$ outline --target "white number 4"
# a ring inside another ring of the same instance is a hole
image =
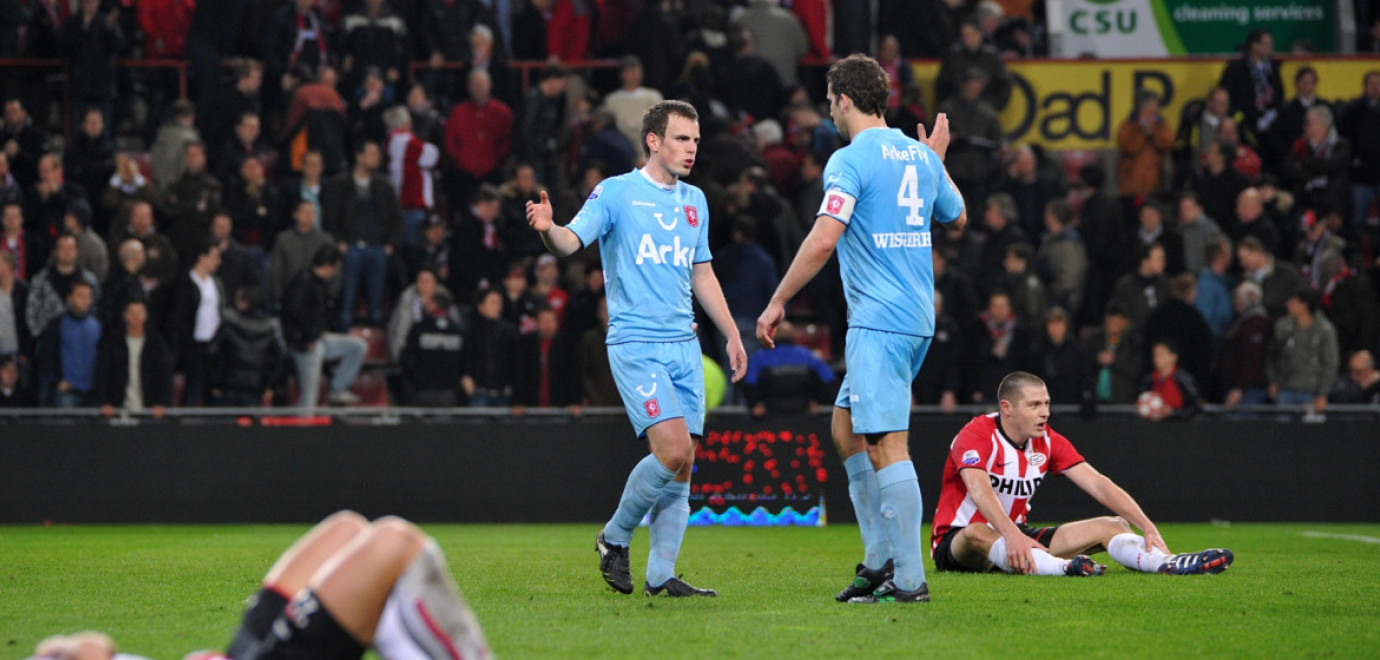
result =
[[[924,199],[919,196],[918,187],[918,173],[915,165],[907,165],[897,195],[898,206],[908,208],[909,212],[906,218],[906,225],[924,227],[925,219],[921,213],[924,208]]]

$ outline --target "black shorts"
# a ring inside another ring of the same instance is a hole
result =
[[[231,656],[236,660],[359,660],[367,649],[344,629],[309,588],[300,593],[271,624],[265,636],[236,655]]]
[[[951,545],[954,538],[965,527],[951,527],[940,540],[933,553],[933,559],[937,570],[943,572],[947,571],[960,572],[982,572],[968,567],[958,562],[951,552]],[[1021,523],[1018,528],[1027,536],[1047,547],[1060,527],[1056,526],[1046,527],[1030,527]],[[1001,571],[994,566],[988,571]]]

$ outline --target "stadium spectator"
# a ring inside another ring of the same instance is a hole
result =
[[[1218,132],[1218,142],[1227,147],[1235,149],[1235,159],[1230,163],[1231,167],[1239,172],[1249,180],[1254,181],[1260,178],[1263,165],[1261,158],[1254,148],[1243,140],[1237,121],[1229,116],[1221,120]]]
[[[960,328],[968,328],[977,318],[981,306],[977,287],[966,270],[952,265],[946,253],[937,249],[933,254],[938,256],[933,259],[934,278],[934,288],[937,293],[942,293],[945,301],[944,306],[948,313],[958,324]]]
[[[967,399],[977,404],[985,400],[985,392],[996,390],[996,386],[1006,373],[1027,366],[1029,359],[1029,351],[1031,344],[1029,332],[1019,324],[1013,309],[1011,296],[999,290],[989,296],[986,310],[980,315],[976,326],[971,329],[972,349],[969,355],[970,393]]]
[[[1351,144],[1355,160],[1351,165],[1350,180],[1352,185],[1353,205],[1352,228],[1358,234],[1364,231],[1372,206],[1380,196],[1380,71],[1372,70],[1364,74],[1362,95],[1346,104],[1341,114],[1340,129],[1343,135]]]
[[[1195,307],[1202,315],[1212,335],[1214,351],[1222,345],[1223,338],[1235,315],[1232,299],[1232,291],[1235,280],[1229,273],[1233,262],[1232,246],[1229,240],[1221,235],[1209,240],[1204,250],[1206,264],[1197,271],[1197,295],[1194,302]]]
[[[130,207],[129,224],[122,233],[125,238],[137,240],[144,246],[145,264],[141,272],[141,280],[149,298],[151,317],[160,319],[164,302],[180,272],[179,266],[180,262],[177,252],[169,238],[155,230],[153,208],[148,202],[136,201]]]
[[[580,285],[571,292],[562,324],[563,330],[577,341],[590,329],[598,325],[597,308],[605,294],[604,285],[604,272],[601,264],[596,261],[585,262],[582,270],[584,277]]]
[[[1268,383],[1266,375],[1267,352],[1270,348],[1273,325],[1262,303],[1262,288],[1253,281],[1244,281],[1237,286],[1233,293],[1233,302],[1237,315],[1225,333],[1223,345],[1218,357],[1219,375],[1226,393],[1224,404],[1228,409],[1240,404],[1259,405],[1268,401]]]
[[[271,17],[263,36],[263,50],[267,83],[265,90],[265,104],[270,113],[280,110],[284,92],[291,92],[286,76],[299,65],[312,72],[334,62],[338,55],[329,43],[328,29],[314,0],[293,0],[281,6]]]
[[[149,296],[145,289],[142,274],[146,260],[144,245],[135,239],[129,238],[119,246],[117,253],[117,262],[106,279],[101,284],[103,293],[97,308],[98,318],[104,327],[115,328],[122,320],[124,310],[128,303],[137,301],[145,304],[145,314],[152,314],[148,304]],[[159,319],[154,318],[155,325]]]
[[[518,266],[508,272],[502,283],[503,303],[501,317],[515,327],[521,336],[535,331],[535,317],[537,309],[543,304],[541,299],[530,292],[526,272]]]
[[[0,148],[0,206],[12,203],[23,204],[24,189],[11,172],[9,156]]]
[[[81,0],[78,6],[79,10],[64,21],[59,37],[60,49],[68,64],[67,93],[71,106],[74,132],[81,130],[80,122],[85,116],[86,108],[95,106],[101,109],[104,117],[112,117],[113,103],[116,93],[116,58],[125,48],[126,41],[119,22],[119,13],[113,8],[103,11],[100,0]],[[112,135],[112,126],[107,125],[104,130],[107,137]]]
[[[492,185],[482,184],[475,191],[466,210],[462,211],[454,233],[454,247],[457,264],[463,264],[453,276],[458,291],[469,293],[482,286],[495,286],[507,271],[512,255],[505,242],[503,229],[500,224],[501,212],[501,201],[497,191]]]
[[[297,201],[293,216],[293,226],[280,232],[275,239],[269,263],[268,279],[270,292],[274,301],[280,302],[284,300],[287,285],[300,273],[310,267],[314,255],[323,247],[336,245],[335,239],[317,226],[315,212],[316,207],[310,200]]]
[[[1300,289],[1290,294],[1286,301],[1287,315],[1275,321],[1273,333],[1265,368],[1271,398],[1280,406],[1306,405],[1313,413],[1321,413],[1327,408],[1327,398],[1336,380],[1340,358],[1336,332],[1330,321],[1319,312],[1317,296],[1311,291]]]
[[[988,74],[980,68],[973,67],[963,74],[960,85],[953,96],[941,98],[938,102],[938,112],[946,114],[950,119],[951,143],[945,157],[945,165],[955,182],[965,195],[965,202],[972,208],[980,208],[984,202],[998,171],[999,157],[1005,140],[996,110],[983,96],[988,80]]]
[[[775,67],[757,51],[752,31],[739,28],[732,31],[728,39],[734,56],[714,72],[714,93],[732,113],[745,113],[755,121],[776,117],[781,106],[785,88]]]
[[[1270,254],[1277,254],[1283,244],[1277,224],[1276,213],[1265,202],[1262,189],[1251,187],[1241,191],[1237,198],[1235,217],[1235,239],[1240,242],[1249,237],[1255,237]]]
[[[260,246],[245,246],[236,236],[240,233],[229,212],[223,209],[215,213],[210,230],[210,238],[220,250],[221,266],[216,273],[228,295],[242,288],[262,286],[264,262],[266,255]]]
[[[342,173],[326,182],[322,194],[323,228],[337,239],[344,257],[343,292],[340,327],[349,328],[353,323],[361,287],[365,289],[368,311],[367,322],[374,327],[382,327],[384,320],[384,298],[388,260],[401,241],[403,226],[402,210],[396,193],[387,180],[377,173],[381,151],[376,143],[364,141],[355,148],[355,164],[351,171]]]
[[[824,200],[823,179],[823,172],[828,156],[822,153],[806,152],[801,154],[797,185],[798,194],[795,207],[797,211],[799,227],[804,230],[812,226],[817,212]],[[943,232],[934,237],[937,246],[943,244],[938,238],[953,239],[954,232]],[[974,236],[968,232],[969,237]]]
[[[1348,362],[1348,368],[1344,377],[1339,380],[1330,397],[1331,403],[1350,404],[1380,404],[1380,371],[1377,371],[1373,354],[1367,350],[1361,350],[1352,354]],[[0,385],[4,382],[4,372],[0,370]],[[0,363],[0,369],[5,368]]]
[[[1209,382],[1212,353],[1212,334],[1202,315],[1194,305],[1197,294],[1195,275],[1189,273],[1181,273],[1169,279],[1169,295],[1148,316],[1144,327],[1143,338],[1152,348],[1163,339],[1171,340],[1173,352],[1186,371],[1190,373],[1199,387],[1205,387]],[[1145,357],[1148,364],[1154,364],[1153,353],[1147,353]]]
[[[273,162],[277,156],[269,149],[262,139],[262,123],[259,115],[251,110],[240,115],[235,121],[233,133],[219,152],[219,166],[215,170],[215,175],[223,184],[231,185],[237,177],[242,177],[242,163],[249,158],[254,158],[265,164]]]
[[[536,179],[536,170],[531,164],[520,163],[515,166],[513,178],[499,187],[498,192],[500,196],[502,240],[515,258],[533,258],[545,252],[539,238],[526,228],[525,213],[525,205],[527,201],[539,201],[541,193],[548,191],[547,187]]]
[[[505,48],[496,43],[496,31],[488,25],[476,24],[466,32],[470,49],[472,54],[466,61],[469,65],[461,70],[459,80],[464,82],[467,91],[469,77],[473,72],[480,71],[488,73],[490,78],[490,97],[501,101],[510,109],[515,109],[522,99],[514,69],[510,67]],[[457,88],[455,101],[459,101],[463,97]]]
[[[1106,568],[1080,553],[1106,550],[1114,561],[1133,571],[1179,575],[1220,573],[1230,566],[1234,556],[1229,550],[1213,549],[1195,553],[1171,554],[1153,522],[1124,490],[1094,469],[1063,436],[1048,427],[1050,395],[1038,377],[1028,373],[1011,373],[996,394],[1002,408],[997,415],[976,416],[955,438],[946,461],[943,484],[932,537],[935,565],[941,571],[989,572],[994,566],[1007,573],[1045,575],[1101,575]],[[1073,522],[1057,527],[1025,527],[1032,491],[1019,498],[995,492],[1016,480],[1032,478],[1032,490],[1052,474],[1065,476],[1117,515]],[[1047,459],[1024,469],[1012,455],[1010,447],[1030,447]],[[1008,439],[1009,444],[990,441],[997,436]],[[1145,536],[1134,535],[1132,524]]]
[[[781,7],[773,0],[750,0],[747,7],[733,15],[733,24],[751,31],[756,52],[773,66],[783,87],[790,88],[798,85],[797,68],[798,63],[809,51],[809,42],[799,19],[787,9]]]
[[[145,58],[151,60],[186,60],[188,55],[186,44],[187,35],[191,25],[195,3],[182,0],[147,0],[133,5],[139,33],[142,32]],[[147,71],[148,105],[144,134],[148,139],[152,137],[162,121],[171,99],[178,97],[178,75],[174,68],[154,68]],[[137,33],[132,33],[129,40],[138,41]]]
[[[767,119],[754,124],[752,132],[756,148],[767,171],[767,177],[772,187],[779,192],[783,202],[787,199],[794,199],[796,195],[802,156],[784,142],[784,134],[780,123],[773,119]]]
[[[528,292],[532,297],[555,311],[559,319],[563,321],[569,299],[569,293],[561,286],[559,281],[560,273],[557,260],[553,255],[544,254],[537,258],[533,270],[533,280]]]
[[[964,386],[967,344],[962,329],[972,321],[959,322],[947,311],[947,300],[944,293],[937,287],[934,293],[935,313],[935,334],[920,370],[912,384],[913,401],[920,405],[938,405],[946,412],[951,412],[959,402],[958,397],[966,391]],[[938,271],[936,262],[936,276]]]
[[[1222,87],[1214,87],[1208,91],[1200,104],[1191,103],[1185,105],[1180,118],[1180,125],[1177,131],[1173,162],[1176,171],[1175,188],[1185,178],[1191,175],[1195,177],[1201,173],[1209,147],[1219,142],[1219,134],[1222,122],[1230,117],[1230,94]],[[1226,164],[1232,164],[1230,158]]]
[[[922,112],[912,120],[906,113],[906,108],[913,99],[923,99],[914,76],[914,71],[902,55],[900,41],[893,35],[887,34],[882,36],[878,48],[876,59],[888,76],[890,92],[888,96],[885,117],[889,126],[900,128],[913,138],[914,124],[927,118],[927,113]],[[828,55],[817,55],[817,48],[812,35],[810,56],[828,59]],[[818,44],[827,54],[828,48],[827,44]],[[954,115],[949,115],[952,121]]]
[[[1162,246],[1164,253],[1164,271],[1166,275],[1173,276],[1185,271],[1185,256],[1184,239],[1177,229],[1169,225],[1168,210],[1157,201],[1146,201],[1138,210],[1138,229],[1132,240],[1126,245],[1123,258],[1126,263],[1134,263],[1138,252],[1142,246],[1154,244]]]
[[[58,237],[50,264],[29,279],[30,288],[26,308],[26,322],[31,333],[36,337],[42,333],[52,320],[62,315],[66,307],[70,306],[71,290],[77,283],[83,283],[90,288],[86,303],[88,307],[98,301],[100,296],[98,281],[94,275],[78,266],[79,255],[77,239],[69,233]]]
[[[28,284],[15,276],[15,257],[10,253],[0,252],[0,358],[16,360],[24,363],[26,368],[30,365],[33,352],[33,337],[26,322],[26,312],[28,289]]]
[[[1137,95],[1137,104],[1134,113],[1120,124],[1117,133],[1117,192],[1124,198],[1142,198],[1159,192],[1165,155],[1173,148],[1175,141],[1174,133],[1161,114],[1161,103],[1159,95],[1153,91],[1143,90]]]
[[[583,403],[590,406],[604,407],[621,405],[621,399],[612,374],[605,342],[607,336],[609,319],[606,298],[600,295],[594,307],[597,319],[596,325],[586,330],[580,338],[577,353],[581,375]]]
[[[777,264],[767,252],[756,243],[757,223],[750,215],[737,215],[732,220],[732,243],[717,251],[714,268],[730,310],[738,310],[735,319],[750,357],[757,345],[753,337],[757,320],[752,312],[765,308],[779,282]],[[723,342],[715,341],[715,346]]]
[[[1316,92],[1319,79],[1317,71],[1313,67],[1305,65],[1298,68],[1294,74],[1294,86],[1296,95],[1282,106],[1277,127],[1279,138],[1286,144],[1293,144],[1303,133],[1306,113],[1313,107],[1321,106],[1336,111],[1331,103],[1318,97]]]
[[[423,225],[420,244],[409,246],[404,249],[403,260],[407,270],[407,277],[412,280],[425,268],[433,268],[439,281],[448,285],[452,282],[452,276],[461,268],[460,264],[452,259],[452,248],[448,238],[448,229],[446,221],[439,215],[433,214],[428,216]]]
[[[1264,243],[1251,235],[1241,240],[1237,248],[1237,260],[1243,272],[1243,278],[1254,282],[1262,288],[1262,303],[1272,319],[1278,319],[1286,314],[1286,299],[1298,290],[1307,288],[1307,281],[1299,271],[1290,263],[1278,260],[1267,249]]]
[[[1243,114],[1245,127],[1255,135],[1264,148],[1264,156],[1267,168],[1277,167],[1283,155],[1284,147],[1275,136],[1280,111],[1285,101],[1282,81],[1280,76],[1281,62],[1273,57],[1273,37],[1266,29],[1255,28],[1247,35],[1241,57],[1233,60],[1225,66],[1219,85],[1229,93],[1232,110]]]
[[[102,333],[102,327],[91,311],[93,300],[93,287],[88,281],[77,281],[72,283],[67,293],[65,307],[48,321],[37,335],[35,362],[39,378],[40,405],[65,408],[88,407],[96,404],[96,389],[95,374],[98,344]],[[58,255],[62,254],[65,248],[59,247]]]
[[[131,207],[136,200],[145,202],[151,205],[160,203],[160,196],[155,186],[142,175],[138,161],[128,152],[121,151],[115,155],[116,169],[108,181],[102,184],[102,193],[99,203],[99,209],[94,224],[98,229],[102,217],[106,223],[105,235],[109,238],[108,245],[116,245],[127,236]]]
[[[301,170],[299,176],[293,177],[281,186],[279,198],[282,205],[279,217],[290,222],[296,213],[300,202],[306,201],[313,206],[313,226],[319,230],[322,210],[320,197],[323,183],[324,161],[321,152],[316,150],[309,150],[304,153],[301,160]]]
[[[265,167],[260,157],[251,155],[243,158],[240,162],[237,175],[229,180],[224,195],[225,208],[217,210],[212,217],[213,222],[223,212],[233,223],[235,240],[261,253],[267,248],[272,237],[282,224],[279,214],[282,204],[277,186],[267,179]]]
[[[1218,223],[1234,240],[1241,236],[1237,228],[1237,214],[1239,199],[1242,192],[1250,188],[1250,183],[1242,173],[1231,166],[1236,154],[1235,146],[1213,142],[1204,151],[1202,171],[1193,177],[1192,188],[1206,215]]]
[[[45,131],[33,121],[23,102],[17,99],[11,98],[4,103],[3,127],[0,127],[0,142],[7,157],[14,177],[26,192],[38,181],[38,163],[40,158],[47,153],[49,137]],[[46,12],[36,12],[37,15],[46,15]]]
[[[325,360],[341,359],[332,376],[327,398],[331,405],[352,405],[359,402],[359,397],[349,390],[357,377],[367,350],[367,343],[359,337],[327,331],[338,318],[329,281],[337,276],[342,259],[340,251],[334,246],[324,246],[314,254],[309,268],[297,274],[285,287],[281,318],[285,340],[293,358],[298,373],[300,397],[297,406],[309,410],[314,408],[318,402],[320,383]]]
[[[565,122],[566,92],[569,76],[568,69],[558,64],[545,66],[536,77],[536,84],[528,91],[523,103],[523,109],[520,123],[519,156],[523,161],[531,163],[538,168],[538,180],[550,186],[559,188],[562,179],[558,177],[560,157],[562,152],[561,135]]]
[[[173,358],[171,350],[160,334],[149,327],[148,307],[141,301],[134,300],[126,303],[120,323],[105,326],[99,345],[96,366],[96,402],[100,407],[102,415],[110,417],[117,408],[126,411],[150,410],[155,417],[161,417],[166,407],[171,406],[173,398]]]
[[[90,207],[96,207],[99,200],[96,196],[100,194],[108,183],[115,169],[115,146],[105,130],[106,116],[102,114],[99,107],[92,106],[87,109],[81,124],[81,130],[74,133],[63,154],[63,162],[67,171],[67,178],[80,185],[87,196],[84,200]],[[97,226],[98,232],[103,233],[106,228],[103,223]]]
[[[475,189],[482,183],[498,185],[502,167],[511,152],[514,123],[513,113],[506,103],[490,96],[492,84],[490,74],[481,70],[471,71],[467,79],[469,98],[453,107],[445,126],[445,149],[448,160],[448,182],[446,188],[451,208],[457,208],[471,199]]]
[[[74,204],[64,215],[62,231],[76,236],[78,241],[78,265],[96,276],[99,281],[104,279],[108,273],[109,257],[107,243],[90,227],[91,208],[84,203]]]
[[[33,279],[45,266],[48,259],[48,251],[45,238],[25,229],[24,210],[18,202],[7,202],[3,208],[3,233],[0,237],[0,252],[11,254],[14,259],[16,277],[22,280]]]
[[[1294,142],[1282,169],[1283,181],[1290,184],[1292,192],[1300,205],[1324,212],[1346,213],[1351,200],[1351,189],[1347,177],[1353,159],[1351,143],[1335,129],[1332,111],[1327,107],[1316,106],[1307,111],[1303,136]]]
[[[1168,283],[1165,277],[1165,249],[1159,243],[1141,243],[1137,248],[1130,262],[1137,264],[1136,269],[1119,278],[1115,284],[1109,304],[1116,304],[1125,312],[1133,327],[1137,329],[1143,329],[1146,320],[1152,311],[1162,304],[1169,297]]]
[[[1214,238],[1224,235],[1221,229],[1214,219],[1206,215],[1195,193],[1188,191],[1179,195],[1178,208],[1178,222],[1177,231],[1183,243],[1183,272],[1198,273],[1208,265],[1206,261],[1206,247]]]
[[[1316,291],[1321,289],[1325,281],[1322,276],[1321,263],[1330,254],[1346,254],[1347,242],[1333,232],[1342,226],[1341,214],[1333,212],[1324,213],[1308,208],[1298,219],[1302,230],[1301,240],[1295,244],[1292,254],[1292,260],[1307,280],[1310,288]]]
[[[389,323],[387,333],[390,356],[394,361],[399,361],[411,334],[412,327],[426,318],[431,312],[428,306],[437,293],[444,293],[450,301],[454,299],[449,290],[442,282],[434,266],[426,264],[417,272],[412,282],[399,296]],[[443,309],[455,323],[459,324],[461,319],[458,311],[447,304]],[[454,384],[458,386],[458,379]]]
[[[1076,313],[1083,301],[1088,261],[1087,254],[1081,237],[1074,225],[1075,219],[1072,208],[1066,200],[1060,198],[1049,201],[1046,206],[1044,225],[1047,232],[1035,257],[1036,270],[1047,283],[1048,300],[1053,304]]]
[[[1097,403],[1128,404],[1135,401],[1143,372],[1144,352],[1141,333],[1133,326],[1126,310],[1113,301],[1106,308],[1102,325],[1091,333],[1085,343],[1088,352],[1093,355],[1096,374],[1094,393]]]
[[[232,136],[232,130],[247,114],[263,118],[263,105],[260,99],[263,81],[263,66],[261,62],[252,59],[243,61],[234,67],[234,87],[226,92],[226,99],[217,107],[222,109],[212,119],[214,123],[208,131],[206,143],[214,147],[226,145]],[[212,157],[214,162],[223,162],[225,154],[221,151],[214,151]],[[263,142],[265,134],[278,127],[272,124],[269,131],[260,130],[259,140]]]
[[[477,315],[467,331],[461,384],[472,407],[506,407],[512,394],[513,376],[511,367],[515,358],[518,336],[517,327],[502,318],[505,294],[492,288],[481,291],[477,298]]]
[[[453,407],[459,404],[459,374],[462,368],[463,328],[455,318],[450,294],[439,290],[419,301],[422,313],[416,323],[410,327],[403,342],[399,362],[406,389],[405,398],[409,405],[429,407]]]
[[[1012,85],[1008,71],[994,47],[984,43],[982,28],[973,20],[963,22],[959,29],[959,39],[943,57],[935,84],[935,99],[946,99],[957,95],[971,69],[978,68],[987,73],[987,83],[982,96],[998,113],[1007,106],[1012,90]]]
[[[60,153],[54,152],[42,156],[39,160],[39,180],[35,184],[31,194],[25,194],[26,206],[24,213],[26,228],[36,234],[50,238],[56,237],[61,231],[63,220],[68,208],[80,202],[85,204],[86,192],[79,183],[66,180]]]
[[[260,287],[235,288],[233,305],[223,310],[222,322],[210,347],[210,385],[212,400],[218,406],[268,406],[272,404],[275,392],[284,381],[289,361],[280,321],[264,312],[262,302],[263,295]]]
[[[1052,306],[1045,315],[1042,332],[1032,346],[1030,354],[1030,366],[1034,373],[1044,379],[1053,398],[1055,391],[1062,393],[1058,400],[1072,402],[1083,402],[1090,399],[1095,383],[1092,357],[1071,333],[1071,319],[1069,314],[1060,306]]]
[[[1008,248],[1003,264],[1004,277],[994,291],[1005,293],[1014,312],[1019,326],[1028,333],[1033,333],[1041,326],[1047,307],[1047,293],[1044,285],[1034,268],[1034,252],[1030,245],[1025,243],[1013,243]]]
[[[514,355],[511,403],[515,406],[555,407],[578,406],[582,403],[581,385],[576,339],[562,330],[559,311],[549,306],[542,306],[537,309],[535,331],[519,338],[514,351]]]
[[[0,356],[0,408],[26,408],[35,405],[35,399],[30,389],[25,386],[21,379],[19,366],[13,357],[7,356]]]
[[[392,90],[386,83],[380,70],[371,67],[364,72],[359,90],[350,98],[347,109],[347,140],[349,144],[357,145],[362,141],[372,141],[383,145],[387,138],[387,130],[383,116],[385,109],[394,105]]]
[[[207,238],[196,252],[192,268],[177,283],[169,303],[167,316],[164,320],[164,329],[173,350],[177,371],[183,374],[185,381],[180,406],[195,406],[209,401],[208,384],[212,377],[211,372],[210,345],[222,323],[223,309],[230,304],[224,287],[216,273],[221,264],[221,253],[214,240]]]
[[[1363,273],[1351,268],[1341,253],[1330,253],[1320,262],[1318,291],[1322,299],[1321,308],[1333,325],[1337,334],[1340,355],[1346,356],[1358,351],[1375,348],[1380,337],[1380,311],[1370,278]]]
[[[640,145],[642,138],[642,119],[647,109],[664,99],[662,94],[655,89],[643,86],[643,64],[634,54],[620,59],[619,73],[620,87],[607,95],[604,100],[604,108],[613,114],[616,120],[616,127],[632,146]]]
[[[1154,421],[1170,418],[1187,419],[1194,417],[1201,409],[1201,397],[1196,379],[1191,373],[1179,368],[1180,357],[1177,345],[1172,339],[1164,338],[1153,342],[1151,354],[1152,371],[1141,382],[1142,397],[1148,392],[1153,392],[1160,400],[1163,405],[1150,408],[1151,412],[1147,417]]]
[[[1001,191],[1010,195],[1016,210],[1016,222],[1029,242],[1034,242],[1041,234],[1046,203],[1051,200],[1065,195],[1060,182],[1049,169],[1042,167],[1035,149],[1026,143],[1014,148],[1010,160],[997,187]]]
[[[437,207],[433,190],[433,171],[439,163],[439,151],[436,146],[423,140],[413,132],[411,114],[406,106],[395,106],[385,111],[384,120],[388,130],[387,152],[389,165],[389,180],[397,192],[403,213],[403,245],[414,246],[421,244],[422,226],[428,215]]]
[[[757,350],[749,358],[748,370],[742,381],[750,414],[755,417],[786,414],[814,413],[820,404],[831,400],[838,387],[836,374],[826,363],[808,349],[796,344],[794,325],[783,321],[777,328],[774,347]]]
[[[983,221],[986,232],[986,239],[983,245],[980,260],[980,267],[976,274],[981,277],[980,285],[984,291],[989,291],[999,285],[1004,273],[1003,267],[1008,247],[1016,243],[1029,243],[1030,239],[1016,223],[1018,219],[1018,212],[1014,200],[1010,194],[1002,192],[993,194],[988,198],[984,207]]]
[[[185,153],[187,144],[201,141],[201,137],[196,125],[196,109],[190,100],[181,99],[173,103],[170,117],[159,129],[150,149],[150,159],[153,181],[159,190],[164,190],[180,179],[186,167]]]
[[[180,178],[167,187],[164,199],[164,207],[172,221],[169,234],[180,257],[190,261],[209,235],[209,228],[215,212],[222,207],[224,191],[222,183],[208,172],[205,148],[201,142],[187,142],[184,151],[185,168]]]
[[[514,60],[543,61],[548,59],[548,26],[555,0],[530,0],[521,11],[515,14],[512,24],[512,37],[509,42]]]
[[[321,154],[325,176],[333,175],[347,168],[348,147],[345,141],[347,122],[345,101],[336,90],[336,71],[328,66],[323,66],[313,75],[310,68],[298,67],[298,73],[290,77],[300,82],[292,93],[280,140],[284,147],[288,169],[294,171],[302,170],[305,154],[315,151]],[[307,0],[293,0],[299,4]]]
[[[407,75],[407,66],[410,60],[407,41],[407,26],[401,16],[395,15],[384,0],[365,0],[359,6],[359,11],[346,15],[339,27],[341,47],[341,66],[347,89],[356,89],[362,80],[364,72],[372,67],[382,71],[384,81],[390,88],[396,85]]]
[[[409,88],[405,101],[412,124],[411,132],[423,141],[435,145],[444,145],[444,118],[437,109],[429,91],[425,85],[418,83],[413,85]]]

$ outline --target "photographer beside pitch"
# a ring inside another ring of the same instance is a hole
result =
[[[1195,553],[1171,554],[1158,530],[1130,495],[1087,463],[1067,439],[1049,427],[1050,397],[1042,379],[1020,371],[1006,375],[998,388],[999,412],[973,418],[955,437],[945,465],[939,504],[933,522],[931,554],[938,571],[984,572],[998,569],[1010,573],[1081,576],[1102,575],[1106,567],[1093,562],[1087,555],[1105,549],[1114,561],[1134,571],[1183,575],[1225,572],[1235,558],[1230,550],[1210,549]],[[1081,520],[1054,527],[1031,528],[1025,524],[1031,497],[1048,474],[1066,477],[1118,516]],[[1145,536],[1134,534],[1132,524]]]

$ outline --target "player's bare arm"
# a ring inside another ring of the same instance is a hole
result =
[[[967,488],[968,494],[984,518],[1006,541],[1007,564],[1016,572],[1028,574],[1035,572],[1035,565],[1030,554],[1031,549],[1048,550],[1044,545],[1024,534],[1007,515],[990,483],[987,471],[980,468],[964,468],[959,473]]]
[[[1087,463],[1080,463],[1067,470],[1065,476],[1100,503],[1139,529],[1145,538],[1147,546],[1171,554],[1155,525],[1146,515],[1135,500],[1123,489]]]
[[[539,232],[541,239],[547,250],[557,257],[566,257],[580,250],[583,246],[580,240],[571,230],[566,227],[555,225],[552,217],[553,211],[546,191],[541,191],[539,202],[528,201],[526,205],[526,217],[530,227]]]
[[[802,243],[792,263],[773,296],[757,321],[756,334],[759,341],[769,348],[775,348],[774,337],[776,329],[785,318],[784,305],[805,286],[822,268],[828,261],[847,226],[830,216],[818,216],[810,233]]]
[[[728,338],[727,351],[732,372],[732,382],[739,382],[746,373],[747,357],[737,326],[733,319],[712,266],[709,261],[693,264],[691,284],[695,296],[720,332]]]

